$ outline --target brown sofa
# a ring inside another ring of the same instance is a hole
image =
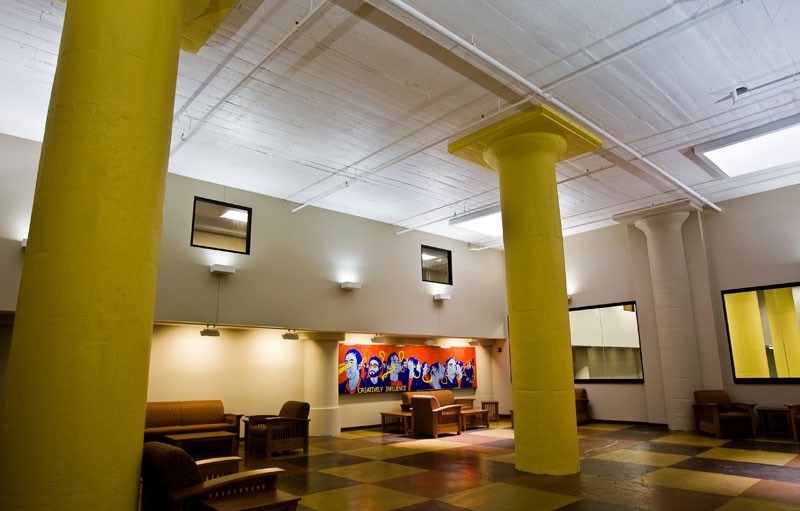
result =
[[[191,401],[181,401],[147,402],[144,437],[144,441],[152,441],[160,439],[165,435],[217,431],[226,431],[234,433],[239,437],[241,414],[225,413],[222,400],[195,400]]]
[[[411,396],[416,395],[432,396],[436,397],[440,406],[447,406],[457,404],[461,404],[465,409],[472,408],[473,398],[456,398],[451,390],[447,389],[412,391],[401,393],[401,409],[408,411],[411,407]]]

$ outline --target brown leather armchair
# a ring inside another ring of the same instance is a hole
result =
[[[159,442],[146,442],[143,447],[141,474],[142,478],[141,511],[187,511],[205,509],[203,501],[225,502],[229,509],[250,509],[255,504],[263,506],[274,504],[270,509],[294,510],[300,498],[276,489],[276,478],[285,470],[278,468],[266,468],[237,473],[240,458],[234,457],[196,461],[185,451],[175,446]]]
[[[755,409],[756,403],[731,402],[726,390],[699,390],[694,392],[694,402],[693,406],[695,415],[697,431],[714,434],[718,438],[725,436],[739,437],[756,437],[757,419]]]
[[[287,401],[280,410],[278,415],[259,415],[249,416],[248,434],[246,443],[248,450],[264,453],[266,457],[270,457],[274,452],[280,452],[302,448],[304,453],[308,453],[309,445],[309,418],[310,404],[306,402],[292,401]]]
[[[427,395],[411,395],[413,429],[415,436],[431,436],[436,439],[440,433],[453,433],[461,435],[461,405],[456,404],[452,405],[440,406],[437,397]]]
[[[578,424],[590,421],[589,410],[588,411],[589,400],[587,396],[587,392],[585,388],[575,388],[575,393],[576,415]]]
[[[800,404],[787,404],[783,406],[786,406],[789,410],[789,422],[790,428],[792,435],[794,441],[800,441]]]

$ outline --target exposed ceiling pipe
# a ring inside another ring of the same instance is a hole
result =
[[[655,172],[661,177],[716,211],[722,211],[719,207],[671,174],[656,163],[643,155],[638,151],[622,141],[612,134],[542,89],[527,78],[481,50],[468,41],[423,13],[400,0],[385,0],[385,1],[453,42],[460,47],[506,76],[528,88],[543,99],[623,149]]]
[[[742,0],[726,0],[721,3],[702,12],[694,15],[648,37],[634,43],[619,51],[598,60],[544,86],[543,89],[550,91],[630,54],[691,27],[725,11],[730,8],[742,3]]]
[[[170,152],[170,156],[174,155],[183,145],[186,142],[191,139],[215,112],[257,71],[280,49],[292,38],[296,36],[307,22],[313,19],[328,2],[324,0],[316,7],[312,9],[313,4],[313,0],[309,4],[309,11],[304,18],[297,22],[292,28],[257,64],[252,67],[250,71],[238,80],[201,118],[196,121],[196,125],[185,135],[180,138],[180,140],[175,143]]]

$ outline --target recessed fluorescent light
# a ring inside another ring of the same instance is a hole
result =
[[[457,216],[449,220],[449,225],[456,226],[484,234],[488,236],[497,237],[502,236],[503,232],[501,215],[499,204],[491,207]]]
[[[426,253],[422,253],[421,258],[422,256],[422,260],[428,261],[426,260],[432,260],[437,259],[437,256],[430,254]]]
[[[695,154],[714,168],[731,177],[743,175],[800,161],[800,144],[796,141],[800,140],[800,114],[732,135],[721,139],[694,147]]]
[[[234,220],[242,222],[248,222],[248,215],[247,211],[227,209],[220,217],[222,218]]]

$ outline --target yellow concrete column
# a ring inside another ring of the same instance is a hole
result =
[[[8,366],[0,431],[0,510],[39,510],[136,509],[162,211],[179,50],[186,13],[201,17],[221,2],[209,7],[209,0],[112,2],[94,0],[68,3],[43,145]]]
[[[514,116],[450,144],[449,150],[455,154],[497,171],[499,175],[505,251],[507,296],[509,313],[513,398],[515,420],[516,468],[527,472],[558,475],[575,473],[580,470],[579,463],[567,297],[562,235],[554,166],[558,161],[599,147],[600,140],[542,105]]]

